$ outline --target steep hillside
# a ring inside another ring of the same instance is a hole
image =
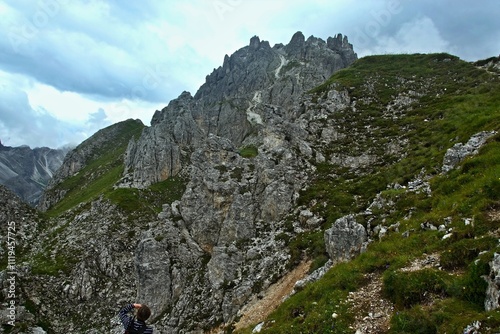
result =
[[[324,41],[297,33],[287,45],[270,46],[254,36],[248,46],[227,57],[195,95],[184,93],[153,117],[151,128],[131,119],[104,129],[69,153],[40,205],[44,218],[26,238],[29,242],[20,253],[19,304],[25,309],[12,333],[37,325],[50,333],[122,333],[115,316],[120,307],[131,300],[148,304],[154,312],[151,321],[158,333],[201,333],[252,332],[259,321],[261,333],[318,333],[391,332],[460,333],[476,319],[485,333],[494,333],[500,322],[495,306],[497,267],[489,264],[498,248],[499,167],[499,77],[493,70],[476,67],[448,54],[374,56],[356,60],[352,47],[342,35]],[[263,311],[262,318],[248,317],[244,310],[261,310],[281,303],[268,296],[280,296],[309,268],[310,276],[294,287],[296,292],[271,315]]]
[[[44,190],[56,171],[61,165],[65,156],[69,149],[62,149],[38,148],[32,149],[28,146],[14,147],[3,146],[0,142],[0,183],[8,188],[29,204],[33,206],[36,205]]]
[[[312,269],[320,267],[328,253],[329,262],[304,281],[313,281],[326,272],[321,279],[308,285],[299,284],[294,295],[257,327],[260,333],[468,333],[497,333],[500,329],[498,301],[500,209],[500,83],[495,72],[481,70],[449,54],[430,55],[397,55],[368,57],[361,59],[348,69],[339,72],[305,98],[304,109],[317,111],[309,122],[311,147],[316,150],[317,172],[298,202],[326,219],[323,228],[310,232],[290,244],[298,253],[297,264],[304,255],[316,259]],[[352,254],[339,252],[337,245],[341,237],[350,236]],[[356,242],[355,228],[361,226],[366,229],[366,238]],[[346,263],[358,250],[363,253]],[[250,333],[254,326],[237,332]],[[334,137],[330,145],[325,145],[325,139]]]
[[[86,202],[102,194],[106,187],[111,188],[118,180],[123,170],[123,156],[129,141],[133,138],[139,136],[144,127],[140,120],[128,120],[110,126],[98,132],[67,154],[61,168],[55,173],[37,207],[42,211],[50,209],[53,215],[60,213],[81,203]]]

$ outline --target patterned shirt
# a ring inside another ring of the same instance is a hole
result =
[[[125,330],[127,329],[131,321],[135,321],[134,322],[133,326],[134,330],[138,330],[143,326],[144,322],[139,320],[134,320],[128,313],[134,309],[134,308],[133,304],[128,304],[120,310],[119,315],[119,317],[122,323]],[[147,327],[144,332],[143,334],[151,334],[153,333],[153,329],[151,327]]]

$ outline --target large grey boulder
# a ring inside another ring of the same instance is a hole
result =
[[[442,171],[445,173],[453,169],[461,162],[467,157],[473,155],[477,154],[479,150],[485,143],[488,139],[496,134],[496,131],[483,131],[472,136],[466,144],[460,143],[456,143],[452,148],[448,149],[444,157],[443,162]]]
[[[344,262],[349,260],[356,256],[364,250],[368,239],[366,230],[364,226],[356,222],[355,215],[347,215],[336,220],[332,227],[325,231],[324,237],[325,241],[326,249],[333,263]]]

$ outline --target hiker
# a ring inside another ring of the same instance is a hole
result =
[[[140,304],[135,303],[133,304],[129,304],[122,308],[119,313],[119,317],[125,329],[125,334],[133,334],[137,333],[142,334],[153,334],[153,329],[147,326],[145,322],[150,316],[151,312],[148,306]],[[133,317],[127,314],[134,309],[137,309],[136,316]]]

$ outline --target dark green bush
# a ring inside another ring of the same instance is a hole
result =
[[[417,306],[409,310],[405,310],[397,313],[392,317],[391,322],[391,328],[389,332],[391,334],[406,334],[404,333],[413,334],[436,334],[437,330],[436,326],[433,320],[430,316],[428,312],[424,311],[421,307]]]
[[[471,264],[463,277],[454,284],[452,292],[456,297],[475,305],[480,309],[484,309],[484,303],[486,295],[487,283],[481,276],[489,274],[490,270],[489,264],[486,262],[481,260]]]
[[[488,184],[484,186],[484,192],[487,197],[492,200],[500,200],[500,179],[498,180],[493,180]]]
[[[409,308],[428,299],[433,294],[446,295],[447,287],[450,280],[448,273],[433,269],[424,269],[417,271],[410,272],[392,271],[388,271],[384,274],[383,281],[383,291],[386,296],[399,307]]]
[[[446,251],[441,254],[440,265],[445,269],[451,269],[464,268],[478,256],[481,251],[489,250],[497,245],[497,239],[492,237],[484,237],[486,238],[474,239],[463,239],[456,242],[449,246],[447,251]]]

